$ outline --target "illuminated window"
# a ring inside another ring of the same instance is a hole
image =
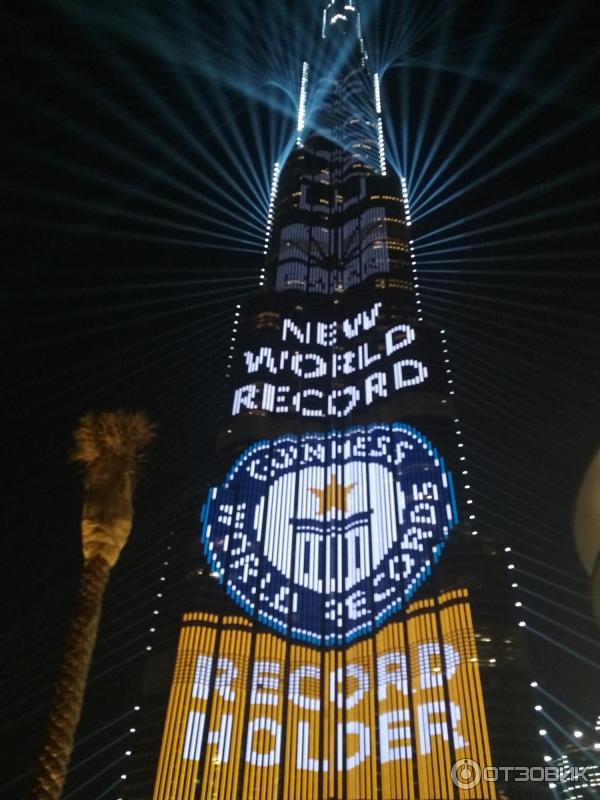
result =
[[[262,312],[254,317],[253,323],[254,323],[253,327],[257,330],[267,328],[278,330],[280,326],[280,315],[275,312]]]

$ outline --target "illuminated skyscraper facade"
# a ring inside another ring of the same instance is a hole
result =
[[[323,57],[317,66],[301,65],[296,147],[283,166],[275,164],[259,290],[237,308],[228,365],[229,394],[218,446],[225,468],[207,494],[198,531],[206,564],[202,593],[187,595],[153,790],[154,800],[251,797],[368,799],[536,797],[534,789],[475,780],[452,766],[469,758],[478,765],[536,763],[529,712],[528,681],[512,613],[503,547],[476,527],[444,335],[422,317],[406,185],[386,169],[379,78],[371,73],[355,3],[332,1],[323,12]]]
[[[586,800],[586,798],[597,798],[600,794],[600,769],[597,758],[598,750],[591,744],[576,746],[570,741],[562,749],[562,753],[550,762],[557,771],[558,776],[553,783],[552,787],[555,791],[555,795],[562,800]]]

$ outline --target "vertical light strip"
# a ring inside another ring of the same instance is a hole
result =
[[[413,279],[415,291],[417,310],[417,318],[419,322],[423,322],[420,293],[420,287],[416,265],[416,260],[414,252],[414,240],[409,240],[409,249]],[[407,226],[412,226],[406,178],[402,175],[401,180],[402,195],[405,214],[405,221]]]
[[[286,732],[285,736],[286,748],[286,753],[291,750],[292,755],[298,753],[298,747],[296,739],[298,708],[297,704],[294,700],[294,687],[290,684],[288,690],[288,696],[283,699],[287,703],[286,712]],[[282,769],[280,772],[279,781],[283,779],[284,785],[283,797],[296,797],[295,780],[297,773],[296,765],[298,761],[303,762],[304,750],[301,750],[301,755],[296,757],[292,756],[293,760],[287,759],[282,760]],[[294,648],[291,649],[288,671],[288,675],[293,672],[295,666],[293,658]],[[284,664],[286,663],[284,654]],[[282,681],[282,689],[284,684]]]
[[[378,117],[377,121],[378,141],[379,155],[380,173],[384,177],[387,173],[385,155],[385,149],[383,133],[383,125],[382,118]]]
[[[407,184],[406,180],[403,175],[400,180],[401,180],[402,193],[404,205],[405,213],[406,223],[409,227],[412,224],[410,212],[408,193],[407,188]]]
[[[374,78],[375,105],[375,108],[378,115],[382,113],[381,105],[380,88],[379,77],[378,73],[375,73]]]
[[[365,48],[363,39],[362,35],[362,31],[361,18],[360,13],[356,13],[356,27],[359,44],[361,55],[361,66],[364,68],[368,55]],[[350,9],[355,10],[351,3]]]
[[[308,78],[309,66],[308,62],[303,62],[299,101],[298,108],[298,112],[297,129],[298,133],[297,140],[297,145],[301,147],[303,143],[301,135],[305,125],[306,106]]]
[[[335,717],[335,708],[332,707],[330,702],[326,702],[324,713],[324,749],[325,757],[328,762],[328,770],[323,770],[323,788],[322,792],[323,796],[328,798],[336,796],[336,787],[335,783],[336,771],[336,753],[335,742],[336,738]],[[324,653],[324,675],[328,676],[335,668],[335,651],[329,650]],[[328,688],[325,684],[325,690],[327,696]]]
[[[344,742],[346,738],[346,731],[344,707],[343,700],[341,709],[336,697],[338,688],[337,683],[331,681],[331,671],[329,674],[329,690],[330,692],[329,703],[330,708],[335,709],[335,728],[334,726],[335,757],[333,760],[333,774],[337,775],[336,792],[331,795],[338,798],[346,797],[344,787],[345,781]],[[336,675],[343,675],[344,669],[344,654],[342,650],[335,650],[332,671]],[[340,569],[338,576],[343,575]],[[340,581],[344,580],[340,576]]]
[[[409,240],[409,252],[414,286],[415,290],[417,309],[417,317],[419,322],[423,322],[420,294],[420,289],[419,278],[417,270],[415,253],[414,240]],[[407,219],[407,225],[410,225],[410,221]]]
[[[469,634],[469,640],[471,648],[471,655],[468,661],[469,673],[468,681],[472,692],[475,696],[474,705],[478,706],[473,715],[477,732],[478,740],[483,748],[480,763],[491,765],[492,761],[481,679],[478,662],[471,609],[469,603],[465,602],[456,606],[454,613],[459,614],[464,621],[464,625]],[[484,782],[482,797],[496,800],[496,791],[493,783]],[[466,598],[468,594],[466,590],[462,590],[461,594]]]
[[[467,460],[462,449],[458,458],[460,465],[460,470],[461,478],[464,482],[463,487],[466,492],[470,492],[472,488],[466,462]],[[442,349],[445,371],[448,376],[452,376],[446,330],[440,329]],[[476,517],[472,505],[473,502],[468,495],[465,503],[469,506],[468,515],[469,525],[471,529],[471,535],[475,536],[478,535]],[[455,393],[453,378],[449,377],[447,379],[449,389],[448,394],[452,397]],[[452,420],[457,427],[455,432],[458,437],[462,436],[462,431],[460,428],[460,418],[456,417]],[[464,443],[462,441],[458,441],[456,446],[462,448]],[[445,403],[446,399],[441,402]],[[413,269],[413,273],[417,271]]]
[[[189,724],[196,718],[199,724],[195,730],[195,737],[191,747],[192,751],[200,751],[204,725],[199,721],[205,719],[205,710],[202,695],[197,700],[193,695],[193,691],[187,691],[184,683],[183,687],[184,691],[180,699],[180,708],[179,712],[187,722],[185,730],[187,737]],[[206,646],[208,638],[214,641],[216,634],[214,629],[194,627],[188,629],[186,648],[184,654],[188,660],[187,670],[189,671],[185,677],[192,681],[193,687],[196,676],[196,659],[189,658],[191,654],[210,651],[210,645]],[[184,759],[182,763],[178,783],[178,791],[182,798],[193,798],[199,763],[197,759]],[[171,755],[177,765],[181,746],[180,740],[176,739],[178,749]]]
[[[192,713],[202,715],[206,713],[205,704],[202,697],[196,698],[192,695],[198,654],[208,654],[214,650],[215,630],[211,627],[186,626],[182,628],[178,649],[178,653],[167,713],[163,742],[153,797],[157,800],[171,796],[174,789],[181,800],[191,800],[195,792],[195,786],[199,763],[197,759],[182,759],[184,743]],[[201,743],[194,740],[189,753],[194,752]],[[189,622],[197,615],[186,615],[184,622]],[[206,620],[214,623],[216,618],[206,614]],[[203,735],[198,731],[195,736]]]
[[[384,176],[387,174],[384,138],[383,129],[382,112],[379,75],[375,72],[374,79],[374,91],[375,109],[377,116],[377,131],[379,158],[380,174]]]
[[[235,797],[238,793],[238,784],[243,781],[243,764],[251,749],[260,758],[261,748],[256,746],[257,741],[261,739],[261,733],[260,729],[253,736],[249,726],[254,722],[254,713],[252,692],[253,666],[251,662],[253,633],[251,627],[246,631],[241,633],[241,638],[236,642],[232,657],[240,663],[239,676],[239,697],[236,697],[236,706],[239,719],[233,726],[235,737],[231,745],[238,750],[238,757],[232,761],[232,767],[229,773],[227,786],[222,787],[218,797]],[[250,702],[249,717],[245,717],[244,711],[248,698]],[[257,645],[253,651],[257,653]],[[247,619],[244,624],[248,624]]]
[[[267,255],[273,222],[274,207],[277,194],[280,171],[280,165],[278,161],[276,161],[273,169],[271,189],[268,208],[266,230],[264,244],[263,254]],[[264,269],[261,274],[260,286],[264,285]]]

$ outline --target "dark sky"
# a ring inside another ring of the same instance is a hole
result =
[[[229,331],[235,303],[256,286],[261,230],[251,228],[264,217],[269,168],[292,125],[261,102],[276,103],[267,85],[251,89],[281,61],[283,81],[303,46],[298,35],[286,49],[281,3],[174,3],[171,8],[144,1],[129,15],[113,3],[91,3],[77,16],[69,3],[22,3],[3,13],[1,158],[3,307],[2,315],[3,451],[2,553],[5,566],[3,626],[7,632],[3,732],[11,742],[8,779],[22,774],[34,760],[80,566],[78,517],[80,508],[79,478],[67,458],[73,424],[87,409],[143,408],[160,426],[138,495],[138,522],[129,553],[113,575],[104,632],[138,641],[144,626],[135,611],[149,602],[171,522],[178,515],[190,527],[200,503],[221,401]],[[597,193],[599,122],[596,46],[597,10],[595,2],[539,3],[449,3],[443,16],[437,3],[383,3],[368,42],[375,63],[398,62],[382,80],[388,147],[416,165],[412,186],[434,180],[415,210],[415,232],[426,316],[447,331],[481,525],[502,534],[513,548],[523,587],[527,622],[542,634],[528,636],[534,674],[552,694],[590,719],[597,712],[596,671],[579,657],[598,662],[597,634],[589,617],[586,580],[572,547],[571,516],[578,483],[600,441],[599,295]],[[294,11],[318,27],[319,11],[296,2]],[[129,706],[130,679],[123,676],[119,704]],[[114,669],[132,655],[115,644]],[[573,717],[555,704],[551,713],[570,726]],[[437,210],[426,207],[425,197],[440,188]],[[254,48],[240,44],[241,32],[255,33]],[[315,30],[305,34],[307,52],[319,41]],[[12,783],[8,796],[18,796],[22,783]]]

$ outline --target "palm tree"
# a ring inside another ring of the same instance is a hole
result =
[[[143,450],[155,435],[155,427],[143,413],[115,412],[89,413],[81,418],[74,432],[75,446],[70,458],[84,468],[84,498],[82,514],[82,545],[84,562],[76,609],[66,643],[62,669],[56,685],[48,732],[41,752],[33,795],[34,800],[56,800],[61,797],[81,711],[86,683],[101,613],[104,593],[110,573],[129,537],[133,518],[133,494]]]

